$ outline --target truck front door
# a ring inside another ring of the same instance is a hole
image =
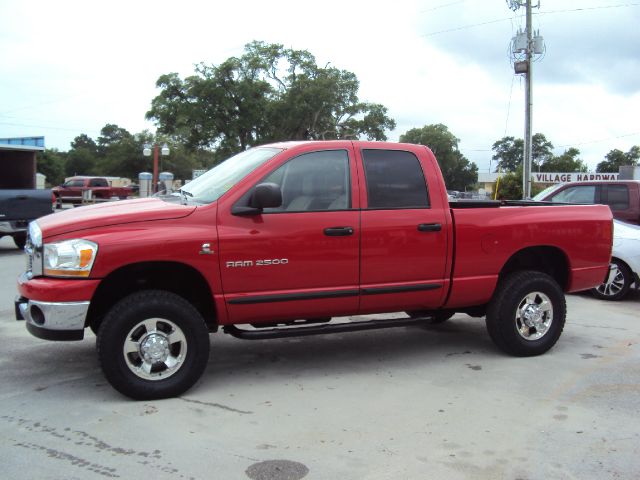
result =
[[[222,281],[229,322],[236,323],[272,322],[353,314],[358,310],[360,215],[355,187],[356,170],[351,142],[344,142],[344,148],[295,154],[270,174],[256,183],[276,183],[281,187],[283,199],[281,207],[264,209],[263,213],[245,216],[232,214],[233,205],[221,202],[218,217],[219,249]]]

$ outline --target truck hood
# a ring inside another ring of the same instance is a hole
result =
[[[175,219],[184,217],[192,213],[197,208],[192,205],[183,205],[168,203],[155,198],[138,199],[104,203],[100,204],[69,209],[38,219],[38,223],[45,238],[57,235],[99,227],[137,222]]]

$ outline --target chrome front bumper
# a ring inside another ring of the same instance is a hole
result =
[[[15,301],[16,320],[26,320],[26,325],[29,332],[36,337],[51,340],[82,340],[84,333],[85,322],[90,303],[89,301],[79,302],[41,302],[27,299],[23,297],[17,297]]]

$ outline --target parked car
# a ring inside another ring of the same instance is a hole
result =
[[[22,188],[18,189],[0,189],[0,239],[4,236],[11,236],[17,248],[22,249],[25,247],[28,225],[31,221],[53,212],[54,203],[51,190],[43,189]]]
[[[79,176],[75,176],[67,179],[65,183],[52,189],[58,208],[64,203],[81,204],[83,200],[83,193],[87,191],[91,191],[91,196],[93,200],[97,202],[110,200],[114,198],[119,199],[125,199],[131,196],[132,192],[132,187],[112,187],[107,179],[103,177]]]
[[[629,224],[614,219],[614,235],[612,257],[609,274],[605,282],[590,291],[595,297],[606,300],[620,300],[627,295],[632,286],[636,289],[640,288],[640,226]]]
[[[556,203],[571,203],[604,204],[609,206],[615,218],[629,223],[640,224],[640,180],[601,180],[597,181],[588,181],[570,182],[551,186],[536,195],[533,199],[537,201],[550,201]]]

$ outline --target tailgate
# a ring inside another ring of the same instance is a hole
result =
[[[48,214],[52,212],[52,195],[51,190],[41,189],[23,189],[19,190],[0,190],[0,221],[5,221],[32,220]]]

